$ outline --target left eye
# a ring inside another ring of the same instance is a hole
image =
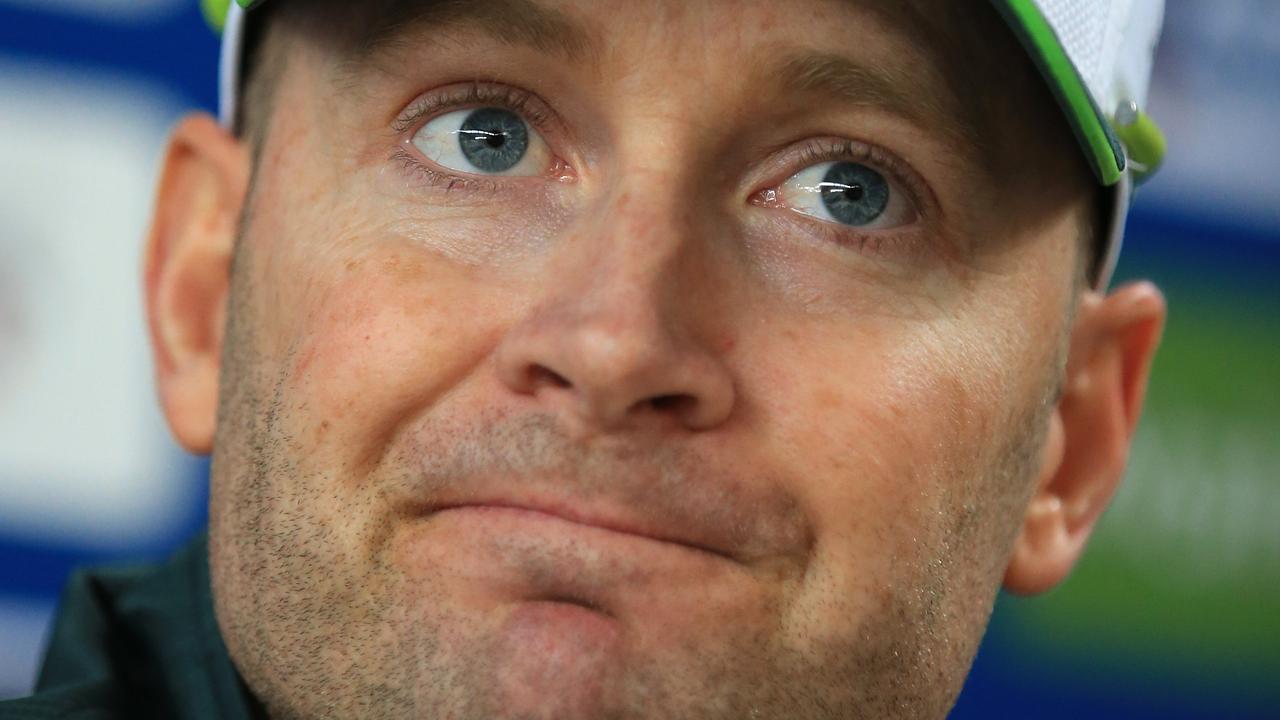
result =
[[[908,196],[894,183],[877,170],[858,162],[838,161],[813,165],[790,177],[779,189],[780,198],[785,205],[801,213],[827,221],[864,229],[887,229],[906,225],[916,220],[916,210]]]
[[[449,112],[426,123],[412,138],[413,145],[433,162],[454,171],[484,175],[532,176],[546,173],[551,165],[550,151],[542,137],[518,114],[501,108],[486,107]]]

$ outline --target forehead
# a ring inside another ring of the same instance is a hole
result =
[[[497,44],[534,51],[581,68],[596,68],[619,48],[619,42],[644,36],[688,37],[689,28],[714,16],[716,27],[702,27],[703,53],[732,39],[750,60],[752,72],[707,73],[703,81],[720,87],[745,77],[768,81],[754,83],[753,92],[782,95],[807,92],[889,109],[935,134],[947,136],[949,147],[995,178],[1012,179],[1025,171],[1028,157],[1061,152],[1072,147],[1055,104],[1011,32],[988,2],[935,0],[707,0],[692,4],[678,0],[654,0],[622,6],[585,0],[276,0],[273,11],[283,7],[291,29],[320,43],[326,54],[337,59],[348,82],[376,69],[402,75],[424,51],[449,51],[448,37],[478,34]],[[665,60],[658,51],[647,56],[658,66]]]
[[[769,6],[786,15],[796,15],[819,8],[835,9],[844,8],[871,12],[900,31],[918,35],[931,43],[948,44],[948,39],[978,28],[978,35],[964,40],[980,40],[987,30],[984,18],[995,17],[980,0],[959,4],[942,0],[812,0],[759,2],[751,0],[705,0],[692,7],[682,0],[650,0],[626,6],[638,12],[618,13],[618,6],[586,0],[367,0],[358,3],[347,0],[314,0],[304,5],[331,19],[326,25],[348,36],[348,45],[364,50],[374,49],[416,28],[467,22],[492,26],[515,41],[546,41],[548,47],[582,49],[594,39],[591,31],[614,20],[628,22],[639,16],[662,22],[678,20],[686,9],[716,7],[736,14]],[[287,5],[290,0],[277,0],[277,5]]]

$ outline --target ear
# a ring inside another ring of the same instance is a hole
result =
[[[144,262],[145,297],[158,391],[168,424],[179,443],[191,453],[205,454],[211,451],[216,420],[219,369],[231,262],[238,225],[249,182],[250,160],[248,153],[233,136],[208,115],[193,115],[182,120],[173,132],[166,150]]]
[[[1042,457],[1037,491],[1029,503],[1004,579],[1005,589],[1022,595],[1043,592],[1062,582],[1080,557],[1095,525],[1121,481],[1148,382],[1152,360],[1167,316],[1164,297],[1151,283],[1136,283],[1119,288],[1107,297],[1089,291],[1083,295],[1072,332],[1063,393],[1054,412]]]

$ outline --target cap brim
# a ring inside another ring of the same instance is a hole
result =
[[[1023,46],[1053,93],[1100,183],[1110,187],[1119,182],[1126,168],[1125,151],[1102,111],[1096,103],[1056,33],[1033,0],[994,0],[994,4]]]

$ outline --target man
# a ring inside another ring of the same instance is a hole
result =
[[[1140,283],[1105,292],[1132,179],[1159,161],[1159,138],[1140,110],[1161,9],[1158,4],[825,0],[604,3],[587,0],[272,0],[228,18],[224,122],[196,115],[175,128],[161,179],[144,275],[160,395],[172,432],[192,452],[213,454],[210,534],[159,570],[77,576],[69,590],[37,695],[10,708],[11,717],[84,711],[84,717],[781,718],[943,718],[961,687],[999,588],[1040,593],[1066,577],[1120,480],[1166,309],[1156,288]]]

